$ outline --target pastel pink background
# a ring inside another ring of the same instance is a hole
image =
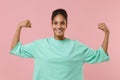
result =
[[[120,58],[120,51],[119,47],[120,43],[120,13],[120,0],[0,0],[0,80],[32,80],[33,74],[34,60],[32,59],[28,59],[22,58],[15,56],[9,54],[11,42],[16,29],[18,23],[21,21],[28,19],[32,22],[32,28],[30,29],[23,29],[21,35],[21,40],[23,44],[28,43],[34,40],[35,40],[51,36],[53,36],[53,33],[51,27],[51,14],[54,9],[59,8],[63,8],[67,10],[69,16],[68,21],[68,28],[66,32],[66,37],[78,40],[86,44],[92,48],[97,49],[102,43],[104,36],[104,32],[98,29],[98,26],[97,26],[99,22],[105,22],[109,29],[110,29],[109,50],[108,50],[110,57],[110,61],[98,64],[84,64],[84,79],[87,80],[120,80],[120,62],[119,64]]]

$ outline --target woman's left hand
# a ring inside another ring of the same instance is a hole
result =
[[[109,29],[107,27],[105,23],[99,23],[98,26],[98,28],[102,30],[106,33],[109,33]]]

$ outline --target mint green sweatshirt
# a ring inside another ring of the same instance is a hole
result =
[[[23,45],[19,41],[17,44],[10,52],[12,54],[26,58],[33,58],[35,63],[34,68],[34,73],[33,80],[83,80],[83,64],[86,62],[90,64],[98,63],[102,62],[107,61],[109,60],[109,56],[105,52],[102,47],[100,47],[96,50],[94,50],[90,48],[84,44],[76,40],[73,40],[66,38],[63,40],[57,40],[53,37],[48,37],[50,38],[46,38],[34,41],[31,43]]]

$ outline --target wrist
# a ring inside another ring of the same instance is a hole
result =
[[[110,33],[109,32],[105,32],[105,36],[109,36]]]
[[[109,31],[105,31],[105,34],[110,34],[110,32]]]
[[[17,28],[21,29],[23,26],[18,25]]]
[[[18,31],[22,29],[22,26],[17,26],[17,29]]]

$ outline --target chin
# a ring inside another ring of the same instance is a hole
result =
[[[64,35],[55,35],[58,37],[62,37]]]
[[[63,34],[54,34],[58,37],[63,37]]]

